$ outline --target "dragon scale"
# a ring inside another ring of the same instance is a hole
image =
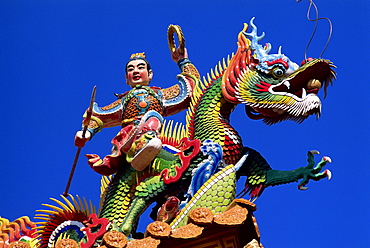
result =
[[[292,61],[279,50],[279,54],[269,54],[271,47],[270,43],[263,47],[258,43],[265,35],[257,36],[257,28],[251,19],[250,25],[253,30],[248,34],[246,24],[238,36],[238,50],[227,62],[219,63],[203,82],[199,80],[195,86],[186,117],[186,131],[177,123],[174,129],[172,123],[163,126],[161,136],[163,146],[161,151],[148,167],[141,171],[134,170],[127,161],[122,161],[119,171],[109,180],[102,184],[102,205],[99,217],[108,219],[116,229],[127,235],[135,234],[138,220],[143,211],[154,202],[158,203],[153,209],[151,217],[157,219],[157,212],[169,197],[178,197],[185,205],[175,218],[172,225],[178,227],[186,223],[186,216],[192,208],[199,206],[207,206],[216,214],[224,210],[235,197],[236,180],[246,175],[245,193],[249,193],[251,198],[259,197],[266,187],[301,181],[298,185],[298,189],[306,189],[305,185],[311,180],[318,181],[326,177],[330,179],[331,174],[329,170],[320,171],[331,159],[324,156],[317,164],[313,158],[317,151],[308,151],[308,165],[289,171],[273,170],[259,152],[243,146],[240,135],[229,123],[229,118],[237,104],[245,104],[247,116],[254,120],[261,119],[266,124],[271,125],[286,120],[290,120],[300,123],[311,115],[321,115],[321,102],[317,94],[322,87],[326,95],[327,86],[335,79],[334,65],[329,60],[309,58],[303,61],[300,66]]]
[[[114,177],[102,198],[105,198],[104,203],[100,212],[100,216],[116,222],[116,224],[120,226],[123,222],[126,216],[131,205],[133,204],[135,189],[137,185],[136,174],[135,170],[130,167],[127,171],[119,171],[115,177]]]
[[[311,179],[318,180],[328,176],[328,171],[320,172],[321,168],[328,162],[325,158],[314,168],[313,155],[309,153],[309,166],[290,171],[284,171],[272,170],[270,166],[266,161],[257,151],[243,146],[239,135],[229,123],[229,118],[236,105],[242,103],[246,104],[248,116],[254,119],[264,119],[264,123],[271,124],[290,119],[299,122],[320,110],[316,94],[318,89],[307,89],[307,99],[300,99],[296,95],[303,94],[294,92],[280,93],[287,87],[291,91],[295,90],[300,91],[299,87],[307,87],[302,84],[298,87],[293,84],[298,79],[310,82],[311,77],[321,81],[326,89],[327,85],[335,75],[331,68],[331,62],[323,59],[315,59],[308,61],[300,67],[291,61],[284,54],[267,54],[271,48],[269,44],[263,47],[257,43],[264,36],[257,36],[257,28],[251,20],[252,33],[246,33],[248,26],[246,24],[238,36],[238,50],[227,62],[223,61],[223,67],[220,62],[203,83],[200,79],[195,87],[187,115],[187,136],[181,131],[168,132],[161,138],[164,143],[178,148],[177,152],[162,151],[147,169],[141,172],[135,171],[127,164],[116,175],[108,189],[107,195],[103,205],[101,217],[106,217],[111,221],[115,221],[124,233],[129,234],[136,222],[138,217],[152,202],[157,201],[157,206],[163,204],[167,196],[177,196],[181,198],[190,185],[195,185],[191,178],[197,177],[197,173],[205,173],[205,166],[214,166],[213,173],[221,172],[226,165],[235,165],[235,178],[247,175],[246,190],[253,197],[259,197],[266,187],[297,181],[303,177],[302,187]],[[210,153],[197,151],[194,145],[184,145],[186,140],[201,142],[204,146],[205,142],[211,142],[213,147],[217,146],[221,147],[222,155],[221,160],[211,160]],[[202,179],[202,183],[211,179],[209,175]],[[191,152],[193,157],[185,159]]]
[[[240,159],[242,147],[241,138],[237,132],[229,123],[229,117],[236,105],[225,100],[221,92],[221,85],[222,83],[221,78],[216,79],[204,93],[201,98],[199,103],[196,107],[193,132],[189,135],[191,138],[198,139],[202,141],[209,139],[216,143],[220,144],[223,148],[224,158],[226,164],[235,164]]]

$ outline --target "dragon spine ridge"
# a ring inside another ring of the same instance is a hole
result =
[[[157,200],[157,207],[164,203],[168,196],[181,196],[191,183],[192,171],[209,157],[200,152],[198,145],[209,139],[222,147],[225,167],[220,166],[215,173],[200,189],[203,195],[208,196],[227,182],[235,187],[233,180],[242,176],[247,176],[245,192],[250,194],[252,198],[260,196],[266,187],[302,180],[298,187],[303,189],[310,179],[317,181],[329,176],[329,171],[320,172],[330,159],[322,159],[316,166],[313,159],[314,153],[308,153],[309,165],[292,171],[283,171],[273,170],[263,157],[256,151],[242,145],[241,138],[229,123],[229,116],[237,104],[242,103],[246,104],[246,114],[253,119],[261,119],[269,125],[285,120],[301,122],[310,115],[320,112],[321,103],[315,95],[324,83],[324,91],[335,77],[334,66],[330,61],[322,59],[314,59],[304,62],[299,68],[283,54],[268,54],[271,49],[271,44],[263,48],[257,43],[265,35],[257,36],[257,31],[252,18],[251,25],[253,30],[250,34],[245,32],[248,27],[246,24],[238,36],[238,51],[220,62],[201,80],[197,81],[186,117],[186,129],[181,125],[170,123],[165,125],[162,130],[163,144],[173,145],[176,149],[163,149],[157,157],[147,169],[141,172],[133,170],[128,163],[124,163],[118,172],[111,178],[106,177],[102,179],[101,195],[103,199],[100,215],[101,219],[107,218],[120,231],[127,235],[136,233],[135,226],[141,213],[153,202]],[[226,181],[217,175],[225,172],[226,169],[236,172]],[[206,198],[196,200],[197,192],[190,201],[194,206],[202,201],[211,202]],[[40,248],[46,245],[48,234],[40,230],[40,236],[44,242]],[[304,102],[298,108],[291,111],[291,107],[296,100]],[[235,195],[231,190],[227,196],[221,196],[228,201],[234,199]],[[216,214],[223,210],[212,205],[208,206]],[[314,101],[304,99],[303,89]],[[311,80],[319,81],[314,84],[316,88],[309,87]],[[46,213],[53,214],[63,209],[56,209]],[[176,220],[185,217],[181,211]],[[310,109],[306,104],[315,106]]]

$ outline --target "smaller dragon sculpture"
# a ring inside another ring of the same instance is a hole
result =
[[[28,216],[23,216],[11,222],[8,219],[0,217],[0,248],[6,248],[13,242],[22,243],[26,243],[35,246],[37,242],[36,236],[37,238],[36,231],[33,229],[36,228],[36,224],[30,220]]]
[[[269,54],[272,46],[268,43],[264,46],[259,44],[265,34],[258,36],[254,18],[250,22],[251,32],[247,32],[247,23],[238,36],[238,48],[236,54],[219,63],[204,80],[197,82],[186,117],[186,129],[181,123],[174,126],[171,121],[162,128],[161,138],[163,146],[161,151],[145,170],[137,171],[124,160],[116,174],[102,177],[101,206],[98,216],[85,204],[74,199],[70,201],[63,196],[65,203],[55,200],[61,207],[47,205],[52,211],[43,210],[44,214],[37,217],[45,221],[38,224],[37,231],[40,248],[53,247],[56,240],[66,237],[77,240],[82,248],[96,246],[106,230],[113,229],[133,238],[137,237],[136,228],[140,216],[152,203],[157,202],[151,214],[152,218],[170,223],[172,229],[186,225],[188,213],[193,209],[200,206],[211,209],[214,214],[222,213],[236,196],[236,183],[242,175],[247,177],[243,194],[249,194],[252,199],[258,198],[267,187],[300,181],[297,188],[305,190],[310,180],[318,181],[324,178],[331,178],[331,171],[322,169],[331,159],[325,156],[316,164],[314,157],[319,152],[314,150],[307,153],[308,165],[289,171],[273,170],[260,153],[248,147],[243,146],[242,139],[238,133],[230,124],[229,117],[238,104],[245,104],[245,110],[248,118],[261,120],[269,126],[286,120],[291,120],[300,123],[312,115],[320,116],[322,103],[317,94],[322,87],[326,96],[328,87],[336,76],[333,63],[328,60],[310,58],[303,61],[300,66],[292,61],[279,50],[277,54]]]

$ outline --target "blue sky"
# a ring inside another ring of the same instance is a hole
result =
[[[171,59],[167,44],[166,30],[169,24],[179,24],[185,35],[189,56],[203,76],[222,59],[236,50],[237,34],[254,15],[259,32],[267,33],[263,41],[272,43],[272,52],[276,53],[279,46],[283,46],[283,53],[299,64],[304,58],[304,52],[314,25],[305,19],[308,2],[262,0],[252,1],[117,1],[52,0],[38,1],[3,0],[0,4],[0,66],[1,118],[0,216],[13,220],[23,215],[34,216],[37,209],[44,209],[41,203],[50,203],[49,197],[57,198],[64,190],[76,150],[73,144],[74,133],[80,128],[81,116],[88,104],[92,88],[97,85],[96,102],[105,106],[115,100],[113,93],[121,93],[128,90],[124,82],[124,64],[132,53],[145,51],[154,71],[152,85],[164,87],[174,84],[178,68]],[[316,0],[320,16],[329,17],[333,23],[333,37],[323,57],[332,60],[337,67],[338,79],[328,90],[328,96],[323,102],[322,116],[317,122],[313,116],[300,125],[289,121],[269,127],[258,121],[249,120],[242,105],[237,107],[230,121],[242,136],[244,145],[260,151],[274,169],[289,170],[306,165],[306,152],[314,148],[334,161],[326,167],[334,173],[331,181],[310,182],[308,191],[299,191],[296,184],[268,188],[256,202],[258,209],[255,213],[261,232],[261,240],[265,247],[368,247],[369,241],[369,155],[368,66],[368,14],[370,10],[368,1],[332,1]],[[98,206],[100,177],[87,166],[86,159],[81,156],[70,191],[91,200]],[[111,128],[99,133],[81,152],[104,155],[110,151],[110,140],[119,129]],[[308,51],[309,57],[318,57],[324,47],[328,33],[328,24],[324,21],[319,23],[318,31]],[[184,123],[184,113],[170,118]]]

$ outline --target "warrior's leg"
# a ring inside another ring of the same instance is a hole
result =
[[[161,127],[164,118],[155,111],[150,111],[145,115],[144,115],[141,122],[138,127],[139,131],[139,135],[137,139],[133,143],[130,150],[128,152],[126,157],[127,161],[131,163],[132,167],[139,171],[143,171],[158,154],[162,147],[162,143],[159,137]]]
[[[118,171],[120,164],[124,163],[125,159],[125,154],[122,152],[123,148],[127,146],[127,143],[130,143],[129,147],[130,147],[133,139],[136,135],[136,127],[132,125],[128,125],[120,130],[120,132],[113,138],[111,142],[113,146],[111,154],[106,156],[102,159],[96,154],[87,154],[86,156],[88,159],[88,163],[92,169],[100,174],[105,175],[109,175],[114,173]]]

